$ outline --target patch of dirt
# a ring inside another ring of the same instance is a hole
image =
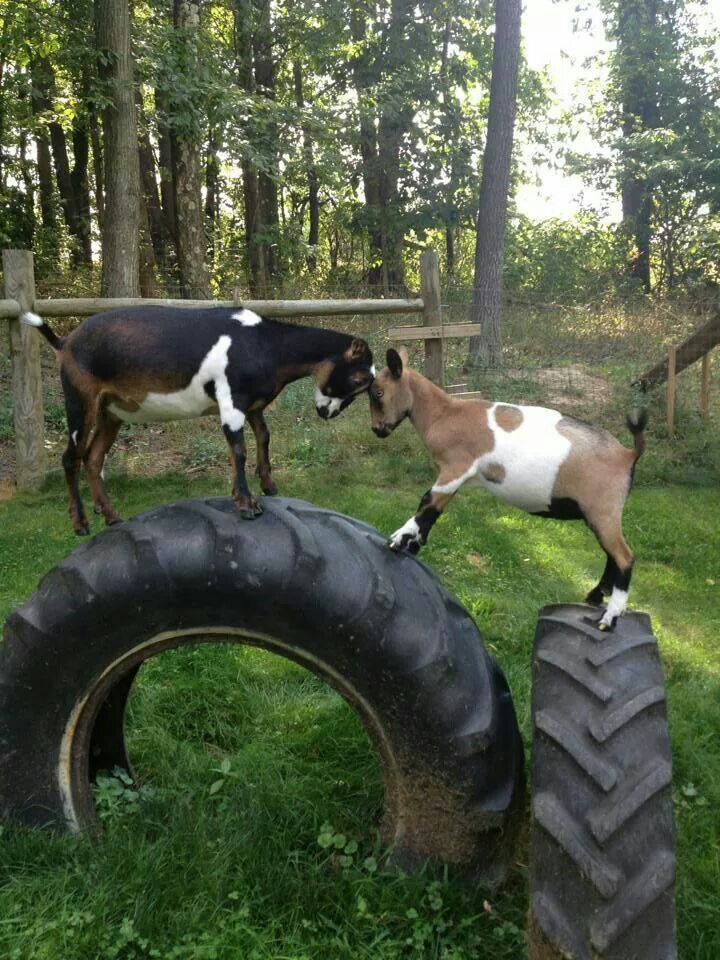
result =
[[[13,480],[8,477],[6,478],[0,478],[0,502],[9,500],[14,497],[16,490],[15,484]]]
[[[613,390],[612,385],[603,378],[589,374],[577,365],[559,368],[540,368],[532,374],[533,380],[547,391],[547,401],[560,409],[605,406],[611,401]]]
[[[502,397],[505,403],[539,403],[558,408],[561,412],[565,410],[571,411],[582,408],[595,410],[610,404],[613,396],[613,385],[602,377],[587,373],[579,364],[564,367],[503,369],[494,373],[480,394],[488,399],[497,400]],[[446,386],[448,394],[462,394],[468,391],[468,384],[464,382]],[[528,384],[534,384],[528,393]]]

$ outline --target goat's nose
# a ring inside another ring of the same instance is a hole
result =
[[[387,436],[388,432],[387,427],[383,426],[373,426],[372,429],[376,436],[382,438]]]

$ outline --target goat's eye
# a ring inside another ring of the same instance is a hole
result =
[[[374,391],[374,395],[375,399],[380,399],[383,397],[384,393],[383,389],[379,389]]]

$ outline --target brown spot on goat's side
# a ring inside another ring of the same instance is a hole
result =
[[[501,484],[504,479],[506,474],[505,468],[501,464],[495,463],[491,463],[482,469],[482,475],[490,482]]]
[[[523,413],[518,407],[502,404],[496,407],[495,412],[495,418],[497,425],[507,432],[511,432],[519,428],[523,421]]]

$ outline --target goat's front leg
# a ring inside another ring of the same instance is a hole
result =
[[[247,418],[255,435],[257,456],[257,466],[256,471],[259,478],[263,493],[270,496],[277,494],[278,490],[271,474],[271,466],[269,456],[269,447],[270,433],[261,410],[248,411]]]
[[[226,424],[222,425],[229,446],[233,471],[233,480],[232,495],[241,516],[245,519],[253,519],[262,513],[262,508],[249,489],[245,471],[247,453],[243,425],[236,429]]]
[[[406,523],[392,534],[388,541],[388,545],[393,551],[400,552],[406,550],[415,555],[426,542],[430,531],[449,501],[453,498],[454,493],[439,492],[434,486],[424,494],[416,512]]]

